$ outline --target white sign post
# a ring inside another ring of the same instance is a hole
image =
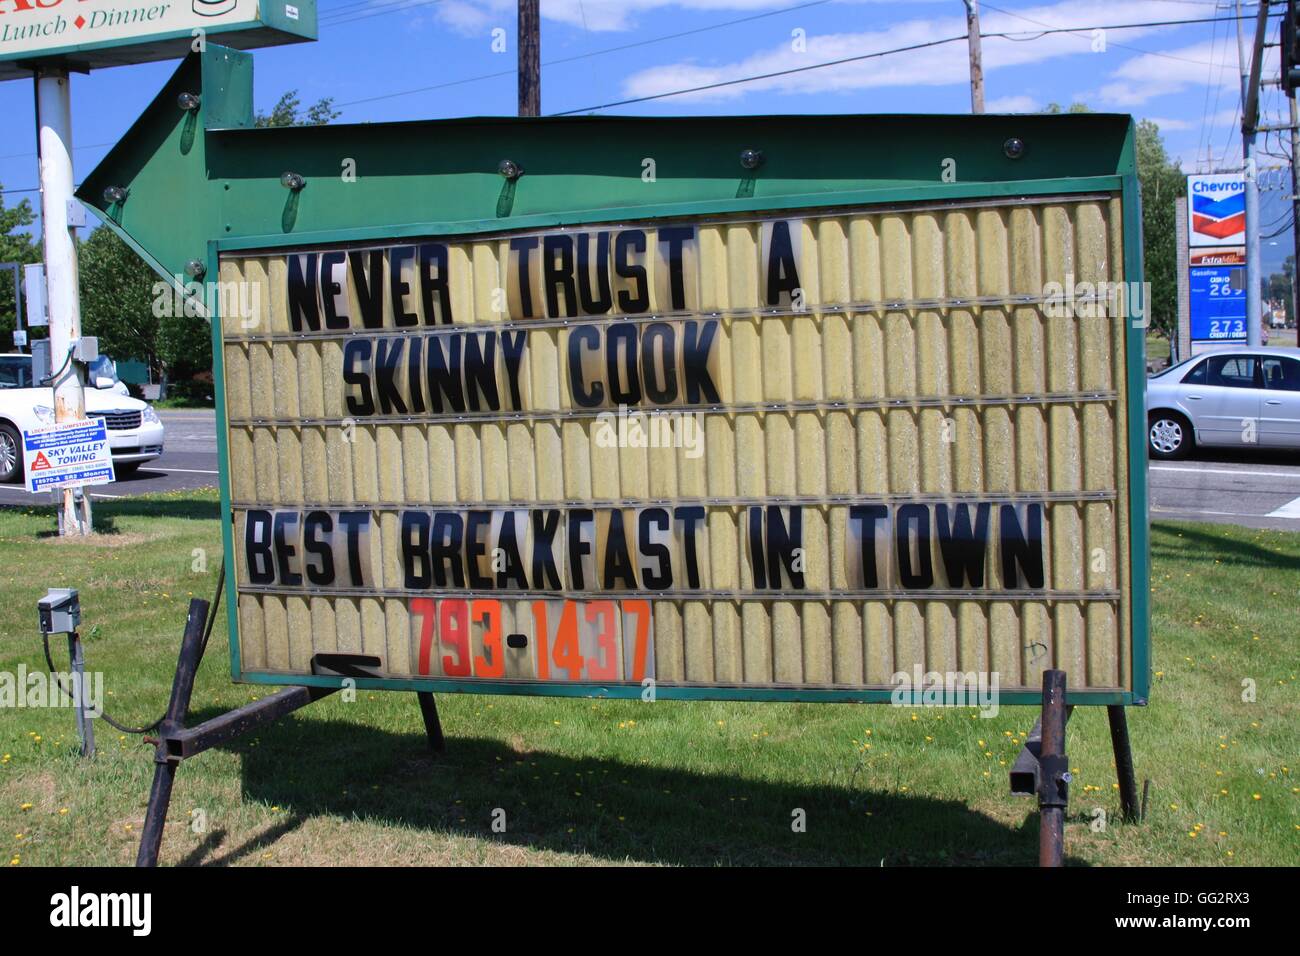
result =
[[[75,240],[69,224],[69,205],[74,203],[70,103],[70,78],[65,68],[39,69],[36,78],[36,94],[42,216],[42,232],[48,306],[51,370],[56,423],[85,422],[83,369],[72,357],[73,348],[82,335],[78,288],[78,266]],[[90,499],[73,486],[66,486],[62,495],[60,534],[90,534],[92,524]]]

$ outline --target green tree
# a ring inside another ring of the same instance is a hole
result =
[[[254,123],[258,128],[324,125],[339,117],[341,113],[333,108],[333,98],[322,98],[303,112],[297,90],[291,90],[283,94],[269,113],[258,112],[255,116]]]
[[[30,199],[24,199],[11,207],[5,207],[3,188],[0,184],[0,262],[32,263],[40,261],[41,255],[39,244],[29,232],[19,231],[34,224],[34,215]],[[12,347],[12,334],[16,327],[16,303],[11,271],[0,272],[0,350],[7,351]]]
[[[1150,300],[1147,304],[1152,330],[1170,339],[1177,333],[1177,228],[1176,199],[1186,196],[1186,175],[1177,163],[1169,159],[1157,123],[1144,119],[1138,123],[1136,137],[1138,175],[1142,204],[1144,269],[1145,279],[1150,285]]]
[[[1294,301],[1292,287],[1294,276],[1294,256],[1288,256],[1283,264],[1282,271],[1273,273],[1264,282],[1264,297],[1281,303],[1288,321],[1292,321],[1294,317]]]
[[[1169,338],[1175,334],[1177,322],[1177,285],[1176,200],[1186,195],[1186,176],[1178,163],[1170,160],[1157,124],[1144,118],[1138,122],[1136,132],[1136,158],[1142,209],[1144,277],[1150,288],[1150,300],[1146,303],[1151,331]],[[1086,104],[1076,102],[1064,109],[1057,103],[1049,104],[1043,112],[1055,114],[1092,112]]]
[[[154,284],[159,281],[153,270],[110,229],[101,226],[78,244],[80,291],[83,333],[98,337],[100,351],[117,359],[134,358],[146,362],[155,381],[166,372],[160,342],[160,320],[154,309]]]

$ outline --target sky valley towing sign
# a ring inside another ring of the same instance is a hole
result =
[[[93,0],[0,0],[0,80],[30,75],[26,65],[43,59],[62,58],[73,64],[94,68],[185,56],[200,36],[217,36],[224,45],[242,49],[315,39],[317,0]]]

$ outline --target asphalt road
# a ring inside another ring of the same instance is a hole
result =
[[[1300,453],[1199,450],[1193,458],[1175,462],[1151,462],[1149,467],[1152,519],[1192,520],[1237,524],[1252,527],[1300,531]]]
[[[209,410],[159,410],[164,426],[164,453],[159,458],[145,464],[130,478],[103,485],[94,486],[89,492],[92,499],[112,499],[153,492],[170,491],[218,486],[219,481],[214,413]],[[36,503],[48,505],[51,501],[51,494],[30,495],[20,484],[0,485],[0,505]]]
[[[1150,463],[1151,509],[1152,518],[1224,522],[1250,526],[1300,531],[1300,453],[1244,453],[1201,450],[1192,460]],[[218,482],[216,442],[213,412],[200,410],[171,410],[159,412],[165,424],[165,453],[128,479],[97,487],[90,494],[99,500],[145,493],[217,486]],[[49,503],[49,495],[30,496],[18,485],[0,485],[0,504]]]

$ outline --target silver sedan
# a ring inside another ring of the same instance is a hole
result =
[[[1152,457],[1161,459],[1184,458],[1195,446],[1280,448],[1300,450],[1300,348],[1247,349],[1239,347],[1207,351],[1149,378],[1147,386],[1148,446]]]

